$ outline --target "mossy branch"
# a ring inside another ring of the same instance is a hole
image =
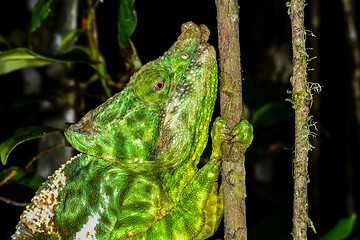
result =
[[[292,101],[295,112],[295,155],[293,161],[294,194],[293,199],[293,229],[292,231],[293,239],[298,240],[303,240],[307,239],[307,227],[310,226],[315,232],[315,229],[308,215],[308,202],[307,185],[309,181],[308,168],[308,152],[313,148],[309,142],[309,137],[311,134],[309,122],[311,119],[309,113],[312,102],[312,97],[311,90],[315,87],[312,85],[307,83],[307,67],[308,57],[305,46],[306,36],[306,31],[304,27],[304,14],[305,0],[293,0],[288,4],[289,10],[289,14],[291,19],[293,58],[293,72],[290,80],[293,88],[292,93]]]

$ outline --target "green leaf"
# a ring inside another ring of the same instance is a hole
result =
[[[37,52],[32,52],[32,54],[33,54],[39,58],[50,61],[55,62],[78,62],[90,65],[95,63],[86,52],[80,49],[74,49],[70,51],[63,54],[52,55],[36,53]]]
[[[86,32],[82,29],[77,29],[73,30],[67,33],[62,40],[59,46],[59,49],[63,47],[68,43],[72,41],[74,41],[81,35],[85,33]]]
[[[23,142],[26,141],[42,137],[46,135],[56,133],[64,130],[62,130],[46,126],[28,126],[30,127],[25,127],[17,129],[13,135],[11,137],[0,144],[0,155],[2,164],[4,165],[7,163],[7,159],[12,150],[18,145]]]
[[[50,61],[42,59],[34,55],[30,50],[22,48],[15,48],[17,49],[13,49],[6,51],[0,52],[0,74],[5,74],[22,68],[29,67],[36,67],[43,66],[50,63]]]
[[[53,55],[42,54],[34,52],[29,49],[23,48],[17,48],[1,52],[0,53],[0,74],[4,74],[27,67],[37,67],[46,65],[52,62],[79,62],[87,64],[93,64],[96,63],[92,61],[87,53],[79,49],[75,49],[63,54]]]
[[[345,218],[341,218],[332,229],[320,238],[319,240],[339,240],[347,238],[353,231],[356,221],[357,216],[354,212],[350,217]]]
[[[39,0],[32,10],[31,27],[31,32],[35,31],[41,24],[42,21],[47,18],[51,10],[50,9],[50,5],[52,1],[53,0]]]
[[[123,52],[131,52],[132,44],[130,40],[130,38],[134,31],[136,27],[137,23],[137,17],[136,12],[134,8],[134,4],[135,0],[120,0],[120,2],[118,14],[118,36],[120,51]]]
[[[31,188],[36,189],[42,184],[45,180],[41,175],[32,173],[29,173],[18,167],[14,166],[11,167],[1,171],[0,174],[0,181],[1,181],[5,178],[13,171],[17,171],[19,172],[10,179],[10,180],[5,183],[9,184],[14,184],[12,183],[24,185]]]
[[[118,14],[118,40],[121,57],[123,58],[125,67],[128,73],[131,75],[139,69],[142,65],[141,61],[138,56],[136,49],[130,38],[134,31],[136,27],[137,23],[137,17],[136,12],[134,8],[134,4],[135,0],[120,0],[120,4]]]

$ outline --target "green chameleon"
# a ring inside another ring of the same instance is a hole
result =
[[[213,149],[210,159],[201,169],[196,168],[207,142],[210,123],[217,92],[217,67],[215,50],[207,41],[210,33],[207,27],[189,22],[182,26],[182,32],[178,39],[164,55],[142,67],[131,79],[123,91],[110,98],[104,103],[88,113],[77,123],[66,129],[65,134],[68,140],[80,153],[55,172],[38,190],[31,203],[22,214],[13,239],[204,239],[210,237],[216,230],[223,215],[222,192],[218,185],[219,168],[221,155],[220,147],[225,138],[225,123],[221,118],[217,118],[211,133]],[[252,137],[252,126],[243,120],[234,130],[235,140],[250,144]]]

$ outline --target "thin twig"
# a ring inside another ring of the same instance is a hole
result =
[[[6,183],[8,181],[19,172],[19,169],[14,169],[16,170],[11,171],[8,176],[5,177],[0,183],[0,187]]]
[[[2,201],[8,204],[19,207],[25,207],[30,204],[28,203],[23,203],[17,202],[7,198],[3,197],[0,196],[0,201]]]
[[[31,159],[31,161],[26,165],[25,169],[28,169],[35,161],[39,159],[39,157],[43,155],[43,154],[58,148],[65,147],[66,145],[66,143],[62,143],[64,144],[60,144],[52,146],[42,150],[43,151],[41,151]]]
[[[39,157],[45,153],[53,150],[59,148],[66,146],[65,142],[64,144],[55,145],[48,148],[44,149],[31,159],[31,161],[26,165],[25,169],[28,169]],[[18,169],[16,169],[12,171],[0,182],[0,187],[2,186],[18,173],[20,170]]]
[[[92,59],[98,62],[98,63],[94,65],[94,66],[96,70],[99,75],[101,83],[108,98],[112,95],[112,94],[107,82],[110,78],[105,69],[106,69],[105,65],[100,56],[99,46],[98,39],[98,34],[96,18],[96,7],[98,6],[99,2],[98,0],[94,5],[92,0],[88,0],[88,5],[89,11],[88,20],[91,19],[88,23],[87,35],[88,41],[89,46]]]
[[[96,12],[95,10],[98,4],[98,3],[93,4],[92,0],[88,0],[88,5],[91,16],[91,32],[95,50],[95,55],[96,53],[95,59],[98,59],[99,53],[98,33],[97,29],[96,18]]]

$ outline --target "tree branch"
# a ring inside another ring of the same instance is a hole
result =
[[[293,232],[292,230],[293,239],[298,240],[303,240],[307,239],[307,226],[309,225],[315,230],[311,221],[308,216],[308,204],[307,185],[309,181],[308,176],[308,153],[312,147],[309,142],[309,136],[310,132],[309,127],[309,113],[312,100],[311,90],[310,89],[307,82],[307,61],[308,57],[306,52],[305,43],[306,32],[304,26],[304,14],[305,0],[292,0],[289,6],[291,22],[292,34],[293,62],[293,72],[290,81],[293,87],[292,94],[292,99],[293,107],[295,110],[295,155],[293,161],[294,194],[293,197]]]
[[[241,121],[243,110],[240,55],[239,28],[239,8],[237,0],[216,0],[218,27],[219,53],[220,57],[219,68],[220,90],[220,105],[221,117],[225,120],[227,127],[231,130]],[[237,142],[233,143],[224,142],[222,146],[222,160],[223,158],[222,168],[224,203],[224,217],[225,239],[247,239],[246,214],[245,197],[246,197],[245,174],[245,160],[244,153],[246,148]]]

